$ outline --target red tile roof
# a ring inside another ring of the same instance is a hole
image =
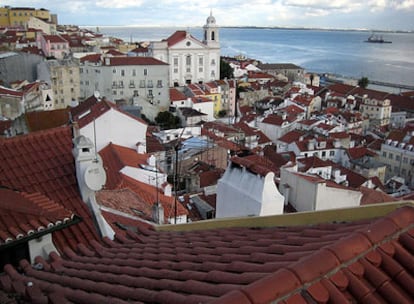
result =
[[[180,101],[185,100],[187,99],[186,95],[177,89],[175,88],[170,88],[169,90],[170,98],[171,102],[176,101]]]
[[[30,193],[14,191],[9,189],[0,188],[0,248],[2,243],[8,243],[21,238],[33,235],[38,232],[42,232],[48,228],[54,227],[71,221],[74,215],[71,211],[67,210],[47,197],[39,193]]]
[[[371,157],[375,157],[377,154],[374,152],[373,152],[365,147],[352,147],[354,148],[349,148],[347,151],[350,158],[354,160],[362,158],[365,156]]]
[[[98,240],[99,237],[93,223],[90,211],[86,204],[81,199],[77,183],[74,161],[72,153],[72,133],[70,127],[60,127],[44,131],[34,132],[26,135],[5,139],[0,139],[0,184],[11,189],[29,193],[39,193],[45,196],[81,217],[83,221],[62,231],[54,232],[53,237],[54,243],[60,251],[67,246],[74,248],[79,243],[85,244],[92,240]]]
[[[141,204],[145,204],[147,208],[141,207],[135,208],[143,211],[142,218],[148,220],[151,216],[151,207],[156,201],[157,196],[164,209],[165,218],[173,217],[174,201],[175,201],[174,197],[169,197],[160,192],[160,190],[153,186],[140,182],[121,173],[120,170],[126,166],[131,166],[136,167],[140,164],[146,164],[149,156],[148,154],[138,154],[135,150],[116,145],[111,143],[100,151],[99,153],[102,158],[107,177],[107,181],[105,185],[105,189],[118,191],[121,190],[129,190],[135,193],[137,200],[139,200]],[[109,206],[107,202],[106,206],[119,211],[126,213],[122,205],[129,206],[135,202],[125,202]],[[184,208],[180,207],[177,212],[178,215],[184,215],[188,213]],[[120,209],[117,208],[118,205]]]
[[[278,139],[278,141],[288,143],[292,143],[298,140],[300,140],[300,138],[305,136],[306,134],[304,131],[298,130],[295,129],[285,134]]]
[[[362,196],[360,203],[360,205],[364,205],[373,204],[383,203],[396,201],[399,200],[389,195],[382,191],[368,188],[366,187],[360,187],[360,189],[359,189],[363,195]]]
[[[272,169],[272,163],[271,161],[265,158],[258,155],[249,155],[251,156],[242,157],[238,157],[236,156],[231,158],[232,163],[245,168],[249,171],[255,174],[257,174],[263,177],[265,177],[269,172],[273,172]],[[273,168],[275,170],[277,170],[277,168]]]
[[[71,112],[73,121],[77,122],[78,126],[81,128],[91,123],[96,119],[105,113],[112,109],[116,111],[120,112],[129,117],[135,120],[146,125],[145,121],[122,110],[114,103],[104,99],[100,101],[93,96],[78,105],[77,107],[71,108]]]
[[[224,172],[224,170],[217,168],[219,169],[212,169],[209,171],[202,172],[199,174],[200,180],[200,187],[205,187],[213,185],[217,185],[218,180],[220,179]]]
[[[264,118],[262,122],[265,123],[274,125],[278,126],[282,126],[282,125],[286,120],[283,119],[282,116],[275,114],[271,114]]]
[[[105,62],[104,60],[105,65],[115,66],[130,65],[168,65],[168,64],[155,58],[151,57],[144,57],[132,56],[130,57],[109,57],[105,58]],[[106,60],[108,60],[110,64],[106,64]]]
[[[45,111],[41,111],[27,112],[25,115],[26,121],[29,131],[33,132],[36,131],[44,130],[61,126],[64,126],[68,124],[70,120],[70,109],[58,109],[60,110]]]
[[[3,290],[17,295],[30,302],[49,303],[129,303],[133,301],[139,303],[212,303],[216,304],[247,303],[412,303],[414,299],[413,287],[414,243],[414,207],[406,206],[376,218],[346,221],[338,219],[336,223],[327,222],[318,224],[284,227],[274,224],[270,227],[247,226],[183,231],[157,231],[141,228],[116,242],[107,240],[103,245],[91,242],[92,250],[80,246],[76,252],[67,249],[62,257],[52,253],[49,260],[42,261],[43,269],[35,269],[25,260],[20,262],[21,273],[10,265],[6,265],[0,283]],[[290,217],[291,224],[295,222],[297,214]]]
[[[58,35],[43,35],[43,37],[45,40],[50,42],[51,43],[67,43],[69,42],[65,40],[62,36]]]
[[[122,174],[122,179],[121,183],[117,189],[122,189],[127,188],[131,190],[138,195],[141,200],[148,205],[151,206],[157,201],[157,197],[164,209],[165,221],[169,218],[174,218],[175,210],[175,197],[165,195],[158,190],[153,186],[143,183]],[[181,204],[177,204],[177,215],[179,216],[188,214],[188,212]]]
[[[350,138],[350,136],[347,132],[343,131],[344,132],[330,132],[329,134],[329,138],[337,139],[341,139]]]
[[[80,58],[80,62],[82,63],[87,62],[92,62],[97,63],[101,61],[101,54],[91,54],[84,56]]]
[[[164,40],[168,42],[168,45],[169,47],[174,45],[183,40],[187,37],[187,31],[181,30],[174,32],[170,37]],[[197,39],[188,33],[189,37],[190,37],[194,40],[198,40]]]

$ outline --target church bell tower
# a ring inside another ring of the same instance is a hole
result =
[[[209,15],[203,28],[204,30],[204,38],[203,43],[210,47],[219,47],[219,27],[217,26],[215,17],[211,14],[213,13],[211,11]]]

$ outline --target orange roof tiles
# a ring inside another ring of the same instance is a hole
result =
[[[45,40],[50,42],[51,43],[67,43],[69,42],[65,40],[62,36],[58,35],[43,35],[43,37]]]
[[[360,187],[360,189],[359,189],[363,195],[360,202],[360,205],[374,204],[390,202],[399,200],[382,191],[378,190],[371,189],[366,187]]]
[[[106,65],[106,61],[104,61],[106,66],[107,65],[113,66],[130,65],[168,65],[168,64],[155,58],[151,57],[143,57],[133,56],[129,57],[108,57],[105,59],[110,61]]]
[[[265,158],[258,155],[249,155],[251,156],[241,157],[236,157],[236,156],[231,158],[231,162],[241,167],[244,167],[251,172],[255,174],[257,174],[264,177],[265,176],[270,172],[274,172],[272,170],[272,162]],[[278,169],[274,168],[274,171]]]
[[[303,131],[299,130],[294,130],[290,131],[279,138],[278,141],[288,143],[292,143],[298,140],[300,140],[300,138],[305,136],[307,134]]]
[[[174,45],[183,40],[187,37],[187,31],[181,30],[174,32],[170,37],[169,36],[166,40],[168,44],[169,47]],[[190,37],[195,40],[198,40],[193,37],[193,36],[188,33],[189,37]]]
[[[354,160],[357,159],[363,158],[364,156],[375,157],[377,154],[374,152],[373,152],[365,147],[352,147],[354,148],[349,148],[347,151],[350,158]]]
[[[61,251],[64,247],[99,239],[98,235],[93,223],[89,209],[81,198],[78,189],[74,162],[72,152],[72,133],[70,127],[60,127],[44,131],[34,132],[29,134],[8,139],[0,139],[0,184],[11,189],[29,193],[39,193],[81,217],[83,221],[62,231],[54,232],[53,237],[55,244]]]
[[[60,110],[27,112],[25,115],[28,128],[31,132],[49,129],[52,128],[67,125],[70,120],[69,109],[58,109]]]
[[[73,121],[77,122],[78,126],[81,128],[91,123],[99,117],[112,109],[122,113],[127,116],[144,124],[146,124],[145,121],[122,110],[114,103],[105,99],[99,100],[92,96],[82,102],[77,107],[71,108],[71,112]]]
[[[175,88],[170,88],[169,90],[170,98],[171,102],[176,101],[180,101],[185,100],[187,99],[186,95],[177,89]]]
[[[39,193],[30,193],[14,191],[9,189],[0,188],[0,248],[2,243],[6,243],[41,232],[49,228],[71,221],[74,215],[71,211],[67,210],[47,197]]]
[[[10,265],[6,265],[0,284],[3,290],[17,294],[28,301],[59,302],[88,303],[127,303],[133,301],[139,303],[212,303],[217,304],[246,303],[412,303],[414,299],[413,287],[414,243],[414,207],[405,206],[379,218],[286,227],[235,227],[193,231],[154,231],[150,229],[140,228],[115,241],[106,240],[103,244],[91,243],[91,249],[80,246],[77,251],[67,250],[62,257],[52,253],[48,261],[43,261],[43,270],[34,269],[26,260],[20,263],[21,273]]]

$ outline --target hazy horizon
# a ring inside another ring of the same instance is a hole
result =
[[[211,11],[219,26],[228,27],[270,27],[293,28],[342,29],[356,30],[401,31],[410,32],[414,31],[414,0],[371,0],[366,2],[342,0],[259,0],[254,2],[248,1],[223,1],[213,0],[207,3],[202,3],[191,0],[161,0],[156,2],[145,0],[126,0],[122,1],[100,0],[78,0],[61,2],[56,1],[36,0],[32,7],[48,9],[52,14],[58,14],[58,24],[70,24],[90,27],[105,26],[191,27],[204,25]],[[27,7],[27,0],[10,0],[2,4],[14,7]]]

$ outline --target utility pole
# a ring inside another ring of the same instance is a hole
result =
[[[174,168],[175,172],[174,177],[175,198],[174,207],[174,224],[178,223],[177,222],[177,204],[178,186],[178,142],[177,142],[174,148],[175,150],[175,163]]]

